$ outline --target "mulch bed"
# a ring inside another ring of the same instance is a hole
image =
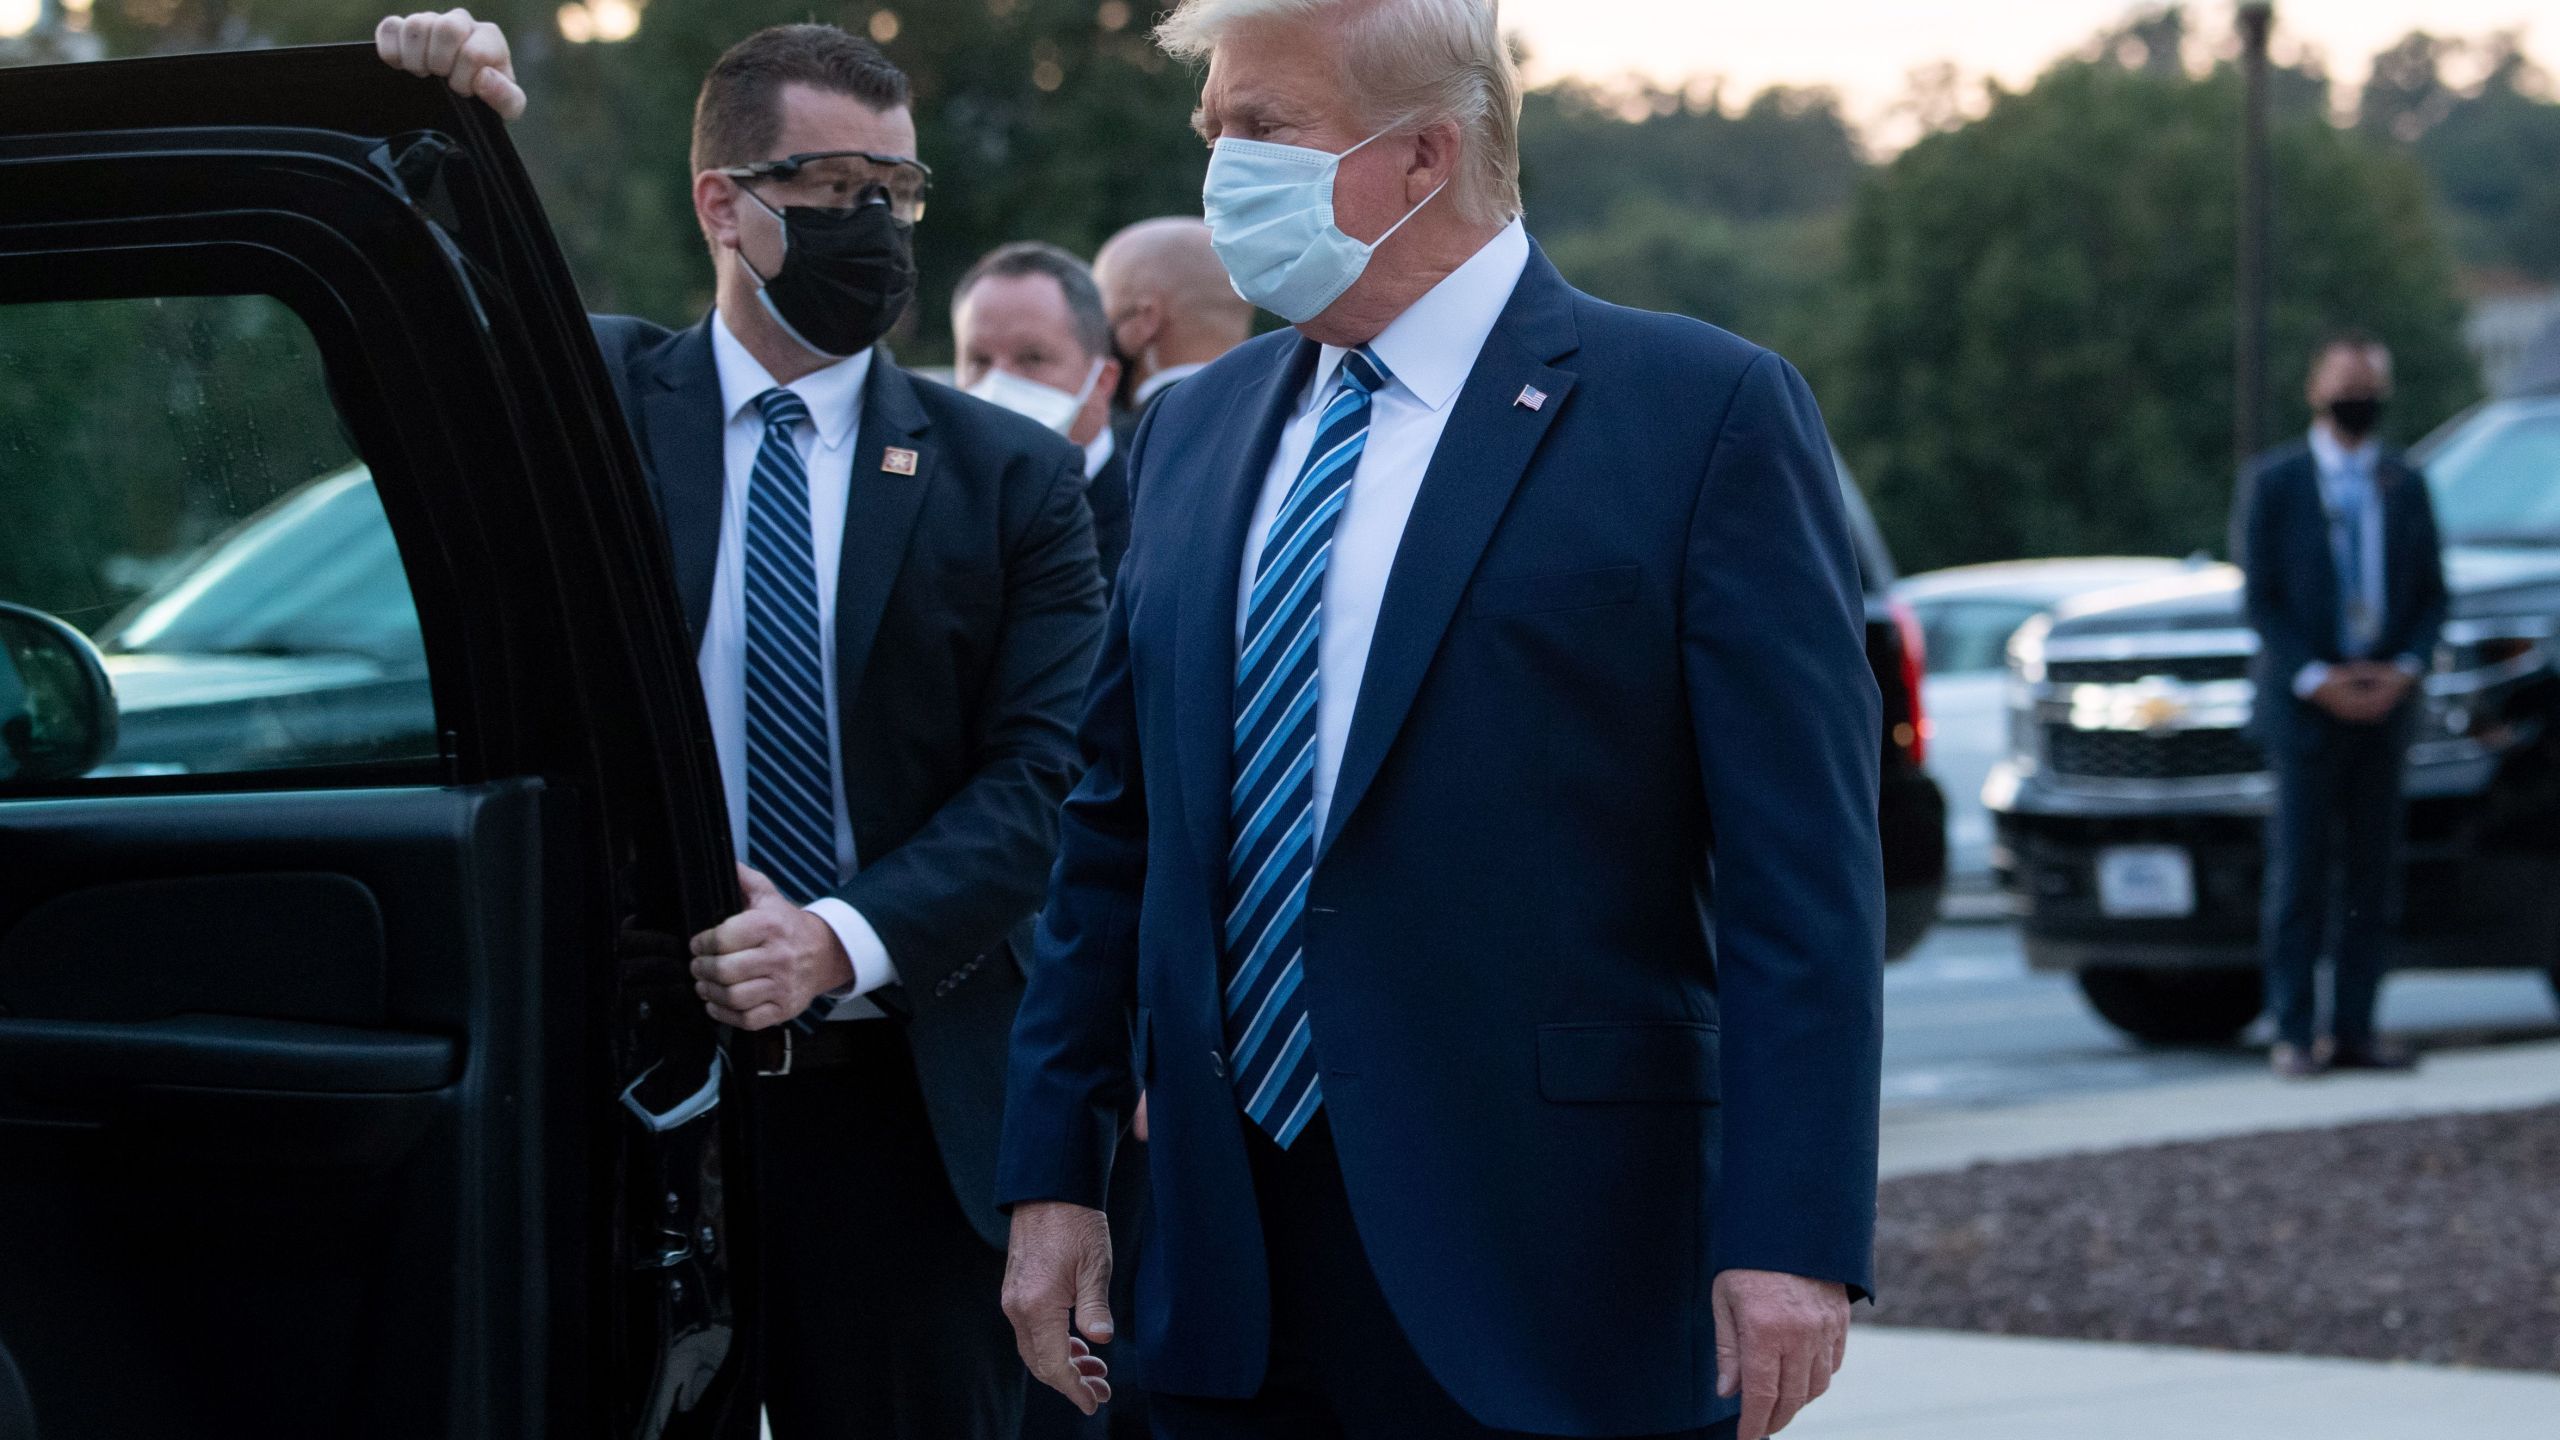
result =
[[[2002,1333],[2560,1372],[2560,1107],[2528,1111],[2383,1122],[2006,1164],[1887,1181],[1881,1192],[1877,1323]]]

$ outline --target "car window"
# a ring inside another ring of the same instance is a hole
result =
[[[46,611],[89,635],[102,652],[117,699],[118,743],[92,777],[261,772],[435,758],[437,730],[418,618],[386,515],[338,420],[314,338],[285,304],[261,295],[97,300],[0,306],[0,484],[10,523],[0,527],[0,599]]]
[[[1891,587],[1897,577],[1891,555],[1880,530],[1844,457],[1834,447],[1833,456],[1860,571],[1862,587],[1868,595],[1879,595]]]
[[[2560,402],[2488,406],[2448,439],[2427,461],[2427,473],[2443,536],[2458,543],[2560,545]]]
[[[1928,672],[1933,675],[1958,675],[2000,671],[2004,669],[2007,643],[2016,630],[2040,612],[2039,606],[2024,602],[1987,600],[1921,602],[1915,606],[1923,631]]]

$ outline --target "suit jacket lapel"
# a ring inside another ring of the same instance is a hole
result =
[[[910,381],[884,346],[875,350],[865,388],[863,410],[855,440],[835,606],[835,645],[839,714],[849,717],[863,678],[865,666],[929,488],[934,483],[937,452],[927,434],[929,423]],[[894,473],[885,464],[891,447],[913,452],[912,473]]]
[[[1374,780],[1407,714],[1472,575],[1538,446],[1568,401],[1577,376],[1548,363],[1571,353],[1579,344],[1571,312],[1573,293],[1540,252],[1533,249],[1527,267],[1458,396],[1418,493],[1391,569],[1321,843],[1329,847]],[[1535,387],[1548,397],[1536,409],[1517,403],[1525,387]]]
[[[642,429],[651,478],[672,550],[675,576],[689,633],[698,649],[707,620],[715,576],[725,496],[724,424],[719,379],[706,320],[664,342],[653,362],[654,373],[643,399]]]
[[[1282,431],[1311,380],[1320,347],[1301,336],[1260,384],[1243,388],[1217,426],[1198,433],[1205,448],[1232,437],[1247,441],[1223,452],[1226,463],[1206,476],[1190,518],[1188,566],[1176,610],[1177,636],[1174,674],[1183,677],[1176,694],[1176,761],[1192,840],[1206,875],[1223,877],[1230,825],[1229,798],[1233,772],[1236,606],[1247,531]]]

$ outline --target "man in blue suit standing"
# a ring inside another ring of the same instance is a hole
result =
[[[2277,794],[2267,833],[2263,931],[2270,1005],[2278,1032],[2270,1063],[2281,1078],[2306,1078],[2329,1068],[2402,1070],[2413,1063],[2407,1051],[2376,1036],[2374,1018],[2400,864],[2402,777],[2416,693],[2433,657],[2448,601],[2428,485],[2414,467],[2376,437],[2391,380],[2390,352],[2372,337],[2350,332],[2320,346],[2307,389],[2315,423],[2307,439],[2261,460],[2245,489],[2239,537],[2249,619],[2259,636],[2252,726],[2276,778]],[[2316,1035],[2315,971],[2324,948],[2334,953],[2330,1034]]]
[[[1107,1400],[1109,1239],[1100,1209],[1122,1119],[1144,1089],[1155,1222],[1141,1243],[1127,1339],[1164,1436],[1766,1436],[1823,1391],[1842,1359],[1851,1301],[1871,1289],[1883,913],[1876,799],[1881,735],[1851,543],[1821,416],[1784,360],[1702,323],[1610,307],[1568,287],[1521,229],[1516,177],[1518,82],[1486,0],[1185,0],[1158,32],[1176,57],[1205,60],[1206,220],[1238,291],[1297,327],[1247,343],[1185,382],[1152,411],[1133,445],[1134,537],[1087,704],[1085,758],[1015,1032],[997,1196],[1013,1216],[1005,1304],[1029,1369],[1088,1408]]]

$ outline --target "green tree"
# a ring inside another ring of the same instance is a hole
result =
[[[1818,375],[1831,416],[1906,564],[1917,568],[2016,556],[2122,551],[2179,552],[2219,546],[2231,487],[2233,266],[2240,94],[2235,76],[2135,73],[2116,63],[2069,62],[2050,71],[2028,92],[2001,97],[1982,121],[1919,142],[1863,188],[1851,224],[1841,347]],[[2404,438],[2448,415],[2475,394],[2477,379],[2461,346],[2451,268],[2416,167],[2378,143],[2292,113],[2274,129],[2277,222],[2271,384],[2279,433],[2306,423],[2296,380],[2319,333],[2345,322],[2373,327],[2398,350],[2402,399],[2395,419]]]
[[[2527,61],[2510,35],[2486,42],[2491,64],[2482,82],[2447,105],[2439,119],[2417,136],[2413,151],[2434,182],[2450,214],[2463,259],[2471,264],[2512,269],[2560,283],[2560,104],[2550,97],[2550,80]]]
[[[948,358],[948,293],[969,262],[1007,240],[1039,237],[1087,254],[1120,225],[1153,215],[1197,211],[1207,153],[1187,127],[1198,79],[1157,52],[1146,33],[1158,5],[1145,0],[832,0],[638,0],[640,25],[622,42],[571,44],[562,35],[559,0],[479,0],[471,8],[508,30],[533,107],[513,131],[590,307],[686,324],[710,304],[711,272],[690,204],[687,154],[692,103],[703,73],[726,46],[763,25],[818,19],[874,36],[914,80],[920,150],[936,172],[936,191],[916,241],[924,288],[899,343],[910,361]],[[110,56],[286,43],[369,40],[380,15],[418,0],[97,0],[89,22]]]

